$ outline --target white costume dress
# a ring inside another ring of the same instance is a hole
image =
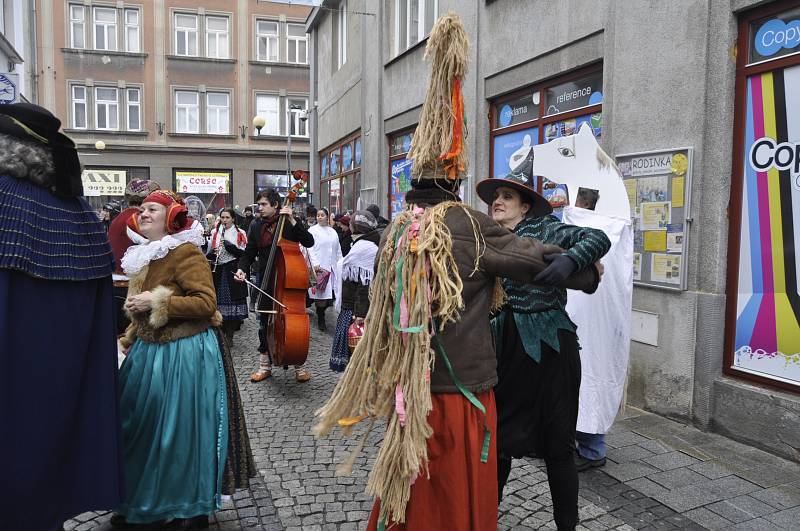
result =
[[[309,228],[309,232],[314,236],[314,246],[308,249],[312,268],[317,266],[332,273],[323,291],[313,287],[308,290],[311,298],[317,300],[328,300],[333,299],[333,291],[336,280],[335,276],[336,264],[342,257],[341,249],[337,232],[329,226],[323,227],[317,224]]]

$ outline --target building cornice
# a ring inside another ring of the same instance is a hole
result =
[[[23,59],[16,50],[14,46],[8,41],[2,33],[0,33],[0,49],[3,53],[9,57],[10,62],[17,64],[21,64],[24,62]],[[2,66],[5,68],[5,65]]]

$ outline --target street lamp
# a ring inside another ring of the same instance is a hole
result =
[[[99,151],[101,151],[105,150],[106,146],[105,142],[101,140],[97,140],[95,144],[95,148]]]
[[[255,116],[252,121],[253,128],[254,127],[257,131],[259,136],[262,129],[266,125],[266,121],[263,117],[259,116]]]

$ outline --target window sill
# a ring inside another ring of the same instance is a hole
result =
[[[259,66],[276,66],[293,68],[306,69],[310,68],[310,64],[304,64],[281,62],[268,61],[254,60],[250,60],[249,63],[250,65]]]
[[[170,132],[166,135],[170,137],[187,138],[192,138],[215,139],[236,139],[238,135],[228,134],[230,135],[215,134],[193,133],[184,133]]]
[[[166,55],[167,59],[172,60],[180,61],[203,62],[223,64],[235,64],[237,59],[226,59],[192,56]]]
[[[427,45],[429,35],[418,41],[418,42],[397,55],[388,60],[384,65],[384,68],[388,67],[395,62],[412,53],[423,45]]]
[[[275,140],[286,141],[288,137],[285,135],[273,135],[264,134],[260,135],[249,135],[249,139],[257,141],[262,141]],[[307,136],[298,136],[292,135],[292,141],[308,141],[311,139]]]
[[[66,128],[62,130],[68,134],[76,134],[99,135],[132,136],[137,136],[146,137],[150,133],[147,131],[137,131],[115,130],[84,129],[74,129]]]
[[[83,55],[112,56],[124,57],[147,58],[149,54],[145,53],[103,50],[89,49],[65,48],[61,48],[61,52],[70,54]]]

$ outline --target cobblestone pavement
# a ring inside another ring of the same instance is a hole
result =
[[[800,465],[713,434],[628,407],[627,417],[617,422],[607,438],[608,465],[580,474],[580,529],[598,530],[609,529],[797,529],[800,521]],[[365,429],[362,425],[351,439],[343,440],[337,435],[317,441],[309,434],[314,412],[330,394],[339,376],[327,368],[335,316],[329,309],[327,335],[314,330],[308,364],[314,378],[306,384],[295,383],[292,371],[276,370],[274,378],[258,384],[249,383],[249,374],[255,366],[256,327],[250,319],[235,338],[235,362],[259,475],[249,491],[241,491],[210,519],[214,530],[262,529],[271,530],[363,530],[373,501],[363,493],[365,481],[382,430],[374,430],[350,477],[334,477],[334,470],[357,444]],[[556,529],[552,519],[552,504],[543,463],[535,459],[516,460],[500,508],[499,529]],[[83,513],[65,524],[67,530],[89,531],[111,517],[108,511]]]

